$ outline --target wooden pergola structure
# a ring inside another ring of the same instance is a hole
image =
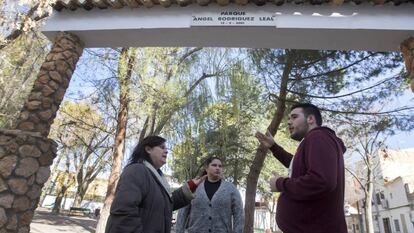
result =
[[[41,68],[29,97],[21,111],[16,128],[10,130],[0,129],[0,233],[18,232],[27,233],[44,184],[50,175],[50,167],[56,154],[57,145],[48,136],[52,122],[55,117],[78,61],[85,47],[197,46],[228,47],[319,49],[387,51],[402,51],[411,87],[414,92],[414,0],[346,0],[333,0],[329,1],[317,0],[119,0],[58,0],[54,6],[54,12],[43,29],[44,34],[55,42]]]

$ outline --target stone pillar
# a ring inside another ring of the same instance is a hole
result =
[[[401,43],[401,51],[403,55],[405,61],[405,65],[407,70],[408,76],[410,83],[411,90],[414,92],[414,37],[410,37]]]
[[[83,46],[80,40],[74,35],[62,32],[58,34],[52,49],[41,68],[30,95],[21,112],[15,130],[8,130],[0,129],[0,233],[29,233],[34,211],[38,204],[42,188],[50,175],[50,166],[56,156],[57,144],[52,140],[47,138],[52,124],[74,71],[77,62],[83,51]]]
[[[81,55],[83,50],[83,46],[79,38],[72,34],[62,32],[57,35],[52,49],[46,58],[46,61],[43,63],[28,100],[24,105],[19,117],[16,128],[25,131],[40,132],[43,136],[47,137],[51,126],[55,117],[76,66],[76,64]]]
[[[56,155],[57,144],[53,140],[43,137],[40,133],[17,130],[4,130],[0,129],[0,233],[9,233],[13,232],[24,233],[29,233],[30,224],[33,217],[34,211],[37,206],[43,185],[50,176],[50,167]]]

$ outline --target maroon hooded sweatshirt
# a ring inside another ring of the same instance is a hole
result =
[[[281,194],[278,200],[276,219],[278,225],[284,233],[346,233],[347,230],[344,213],[344,161],[343,154],[346,149],[341,139],[336,136],[334,131],[326,127],[318,127],[308,132],[300,144],[294,157],[277,144],[270,148],[274,155],[284,166],[289,167],[291,160],[293,159],[292,173],[290,178],[281,178],[277,179],[276,184],[277,189]]]

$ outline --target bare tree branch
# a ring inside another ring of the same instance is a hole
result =
[[[305,77],[301,78],[300,80],[302,81],[315,78],[322,76],[329,75],[335,73],[341,72],[344,71],[349,68],[377,54],[379,53],[377,52],[375,53],[373,53],[365,57],[347,65],[341,68],[333,70],[328,71],[324,73],[312,75]],[[292,78],[294,79],[289,79],[289,81],[297,81],[299,80]]]
[[[398,74],[397,76],[391,77],[384,80],[373,85],[356,91],[341,95],[333,96],[320,96],[312,95],[304,93],[297,92],[292,90],[288,90],[288,92],[293,94],[310,97],[312,98],[323,99],[334,99],[346,97],[359,93],[363,92],[378,86],[382,84],[390,81],[400,77]]]
[[[49,16],[49,11],[44,11],[43,15],[35,16],[35,15],[42,3],[43,2],[40,2],[31,7],[27,13],[22,21],[17,28],[11,31],[9,35],[4,38],[5,42],[0,44],[0,50],[7,46],[10,42],[16,39],[25,32],[25,26],[26,28],[32,19],[36,22],[37,22]]]

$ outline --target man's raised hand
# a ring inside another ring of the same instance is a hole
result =
[[[257,131],[255,135],[255,136],[262,145],[268,148],[272,147],[275,143],[273,136],[272,136],[268,130],[266,133],[266,135],[262,133]]]

